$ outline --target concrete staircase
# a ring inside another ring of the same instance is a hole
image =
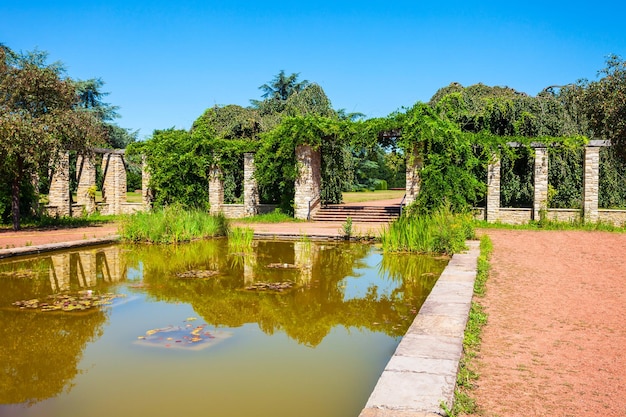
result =
[[[312,221],[329,222],[344,222],[349,217],[355,222],[387,223],[399,217],[400,213],[400,205],[388,206],[368,206],[346,205],[328,205],[320,208],[312,217]]]

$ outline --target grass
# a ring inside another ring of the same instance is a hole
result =
[[[257,215],[250,217],[241,218],[237,219],[237,222],[244,223],[274,223],[297,222],[301,222],[304,220],[296,219],[289,215],[284,213],[279,209],[275,209],[273,212],[262,214]]]
[[[228,235],[228,245],[230,250],[239,251],[243,251],[251,247],[254,236],[254,230],[248,227],[244,228],[236,227],[229,230]]]
[[[626,226],[616,226],[607,222],[585,222],[581,220],[571,221],[563,221],[547,220],[531,221],[525,224],[518,225],[501,223],[500,222],[492,223],[482,220],[477,220],[474,227],[481,228],[503,229],[514,230],[573,230],[596,231],[619,232],[626,232]]]
[[[344,203],[354,203],[370,201],[383,200],[390,199],[401,198],[405,195],[405,190],[380,190],[376,191],[348,192],[343,192],[343,199]]]
[[[488,318],[480,302],[472,301],[463,342],[463,355],[460,361],[456,384],[454,404],[452,410],[444,409],[448,416],[457,416],[461,414],[474,414],[480,412],[471,391],[476,387],[476,382],[479,376],[474,361],[480,349],[482,330]],[[485,235],[480,239],[480,253],[477,266],[477,274],[474,286],[474,293],[477,298],[485,295],[485,286],[489,273],[489,260],[493,247],[490,238]]]
[[[466,249],[465,241],[474,237],[473,221],[470,214],[453,214],[447,207],[429,215],[419,215],[403,216],[391,223],[387,229],[382,231],[380,237],[384,252],[413,252],[430,254],[434,253],[453,254]]]
[[[169,206],[150,212],[139,212],[124,218],[120,225],[120,233],[122,240],[131,242],[166,243],[179,243],[209,237],[228,236],[229,224],[226,218],[222,215],[213,216],[203,211],[196,210],[188,211],[176,206]]]

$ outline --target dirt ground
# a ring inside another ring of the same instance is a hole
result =
[[[36,229],[26,229],[15,232],[11,230],[5,229],[0,230],[0,250],[18,247],[39,245],[52,243],[78,241],[95,238],[101,238],[116,235],[118,227],[116,224],[103,224],[105,225],[96,226],[73,228],[56,228],[42,230]]]
[[[483,340],[478,362],[479,379],[475,397],[485,416],[626,416],[626,235],[600,232],[484,230],[492,239],[494,249],[491,260],[491,274],[487,284],[487,295],[478,301],[484,305],[489,316],[483,332]]]

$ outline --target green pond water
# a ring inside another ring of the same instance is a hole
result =
[[[350,243],[334,243],[255,241],[252,248],[231,249],[225,240],[213,240],[174,246],[106,246],[0,262],[0,416],[117,416],[273,416],[357,417],[381,373],[448,260],[414,255],[384,255],[374,246]]]

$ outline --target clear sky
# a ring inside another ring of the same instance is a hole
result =
[[[357,1],[191,1],[133,0],[81,1],[0,0],[0,42],[17,51],[41,50],[49,52],[51,61],[62,61],[73,79],[103,78],[107,102],[120,106],[119,126],[140,130],[140,138],[150,135],[153,130],[174,127],[187,129],[208,106],[234,104],[249,106],[249,99],[260,99],[259,86],[271,80],[281,69],[322,86],[335,108],[364,113],[369,117],[383,116],[419,101],[427,101],[438,89],[456,81],[466,86],[478,83],[507,86],[534,96],[546,86],[572,83],[581,78],[594,79],[610,53],[626,58],[626,3],[621,0],[599,2],[557,1]]]

